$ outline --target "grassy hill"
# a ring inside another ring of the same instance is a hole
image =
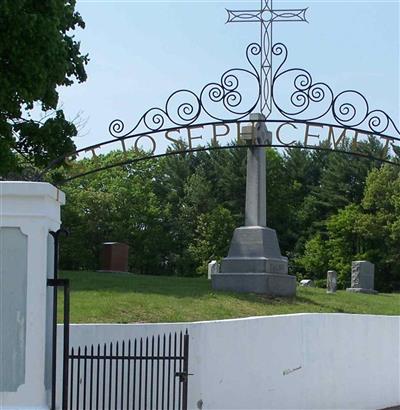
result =
[[[381,294],[375,295],[357,294],[340,291],[333,295],[327,294],[324,289],[308,288],[298,288],[297,295],[294,299],[272,298],[251,294],[238,294],[212,291],[210,280],[202,278],[189,278],[133,275],[134,274],[112,274],[81,271],[82,272],[61,272],[60,276],[71,280],[71,323],[123,323],[146,322],[170,322],[193,321],[223,319],[254,316],[284,314],[306,312],[333,312],[367,314],[400,315],[400,294]],[[62,295],[60,295],[59,312],[59,321],[62,321]]]

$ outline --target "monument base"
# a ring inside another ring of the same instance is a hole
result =
[[[212,286],[215,290],[239,292],[248,292],[262,294],[269,296],[274,296],[291,297],[296,295],[296,280],[295,276],[279,274],[259,273],[220,273],[212,275]]]
[[[287,258],[282,256],[280,250],[277,236],[275,230],[266,227],[258,226],[246,226],[235,229],[228,256],[222,260],[220,273],[212,274],[212,285],[213,289],[218,290],[240,292],[250,292],[272,296],[283,296],[290,297],[296,295],[296,277],[288,275],[288,262]]]
[[[346,291],[356,293],[374,294],[378,294],[378,291],[372,289],[360,288],[347,288]]]

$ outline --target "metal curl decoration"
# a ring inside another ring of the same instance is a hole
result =
[[[285,68],[288,56],[287,47],[282,43],[275,43],[272,48],[272,54],[282,60],[273,75],[271,91],[273,106],[284,118],[291,120],[314,121],[330,115],[339,125],[348,128],[355,127],[361,127],[367,132],[377,135],[384,134],[390,127],[400,137],[400,131],[390,116],[382,110],[371,110],[366,97],[356,90],[345,90],[336,95],[328,84],[321,82],[314,83],[311,75],[307,70],[300,68]],[[291,82],[294,89],[290,95],[285,97],[289,104],[282,104],[279,100],[276,90],[279,82],[284,78],[288,78],[295,77]]]
[[[119,139],[128,137],[138,132],[152,132],[161,130],[167,126],[190,126],[203,115],[218,121],[233,120],[240,120],[249,115],[256,107],[261,97],[261,80],[257,69],[252,59],[261,54],[261,46],[257,43],[250,43],[246,49],[246,58],[251,68],[235,68],[225,71],[222,75],[219,82],[208,83],[203,87],[198,95],[192,91],[185,89],[178,90],[171,94],[167,100],[164,108],[154,107],[146,111],[138,121],[134,127],[125,132],[125,123],[119,119],[113,120],[109,126],[109,133],[114,137]],[[240,90],[241,85],[240,76],[244,75],[256,82],[256,93],[251,102],[245,105],[243,95],[246,90]],[[224,111],[224,115],[219,114],[214,111],[215,107]]]

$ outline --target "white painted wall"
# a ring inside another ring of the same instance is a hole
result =
[[[0,228],[18,228],[27,238],[27,255],[21,255],[22,258],[27,258],[27,302],[25,360],[25,382],[19,386],[16,392],[0,392],[0,409],[5,410],[40,410],[48,409],[48,398],[49,392],[45,385],[45,352],[46,330],[46,320],[47,270],[48,232],[60,228],[60,206],[66,201],[63,193],[53,186],[47,183],[35,182],[14,182],[0,181]],[[3,343],[13,343],[17,346],[20,340],[2,340],[0,334],[0,351]]]
[[[303,409],[374,410],[400,404],[400,317],[339,314],[299,314],[218,321],[176,324],[130,324],[71,325],[71,347],[114,341],[120,341],[178,330],[189,329],[190,339],[189,371],[194,374],[189,381],[189,409],[197,409],[199,400],[203,402],[203,409]],[[62,326],[59,326],[59,350],[60,354],[62,343]]]

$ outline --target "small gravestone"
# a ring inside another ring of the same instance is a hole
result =
[[[219,266],[217,261],[215,259],[208,264],[208,279],[211,280],[211,276],[219,273]]]
[[[329,270],[328,272],[327,270],[327,293],[335,293],[337,289],[337,272],[333,270]]]
[[[101,268],[98,272],[128,272],[128,259],[129,247],[127,244],[116,242],[106,242],[102,244],[100,264]]]
[[[366,293],[375,294],[378,292],[374,290],[374,266],[371,262],[365,261],[353,261],[351,271],[351,288],[345,289],[350,292]]]
[[[314,282],[310,279],[304,279],[300,281],[300,286],[305,287],[314,287]]]

